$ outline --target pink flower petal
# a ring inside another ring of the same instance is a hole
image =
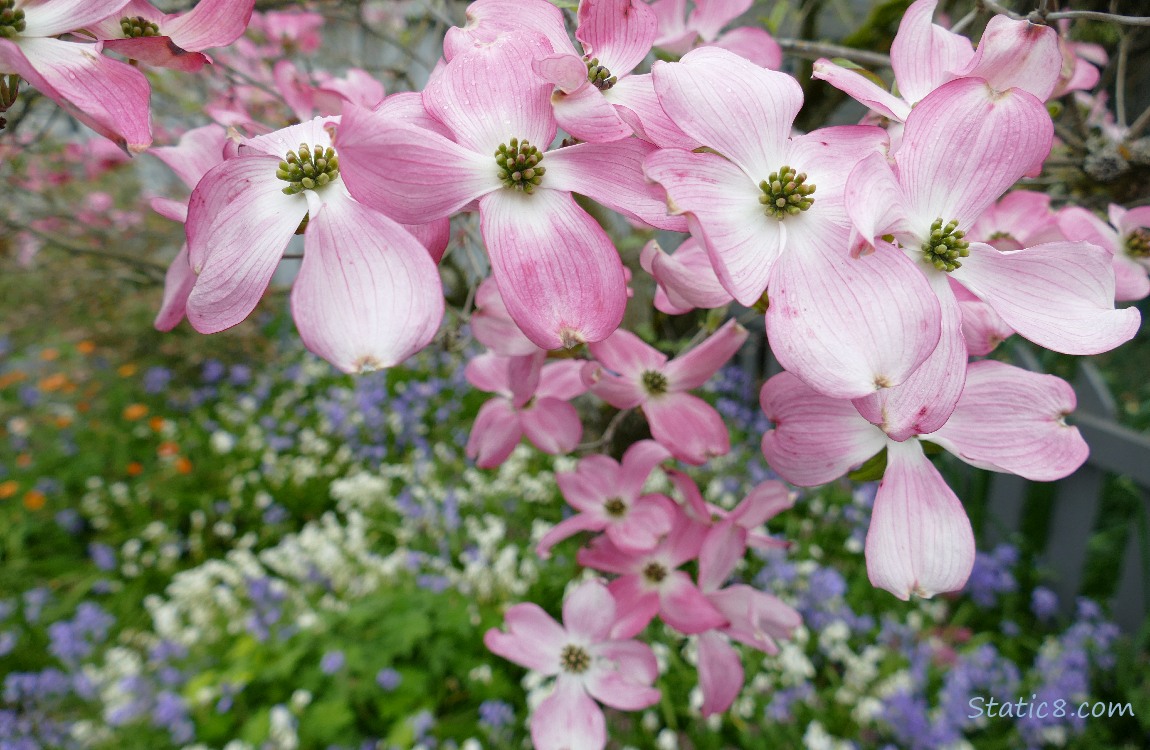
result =
[[[563,605],[563,623],[568,633],[576,638],[591,642],[598,642],[607,640],[615,618],[616,603],[606,586],[596,581],[587,581],[582,583],[568,596]]]
[[[609,588],[617,603],[617,619],[611,634],[612,638],[621,639],[632,638],[646,627],[659,611],[660,601],[658,592],[645,587],[638,575],[626,575],[611,582]],[[590,565],[584,561],[583,549],[578,556],[578,560],[581,565]]]
[[[599,512],[607,499],[617,496],[629,502],[635,499],[627,495],[618,487],[621,470],[619,464],[609,457],[599,454],[592,454],[580,460],[574,472],[560,472],[556,474],[556,480],[564,497],[571,506],[583,512]]]
[[[668,534],[673,527],[675,518],[675,508],[672,500],[662,495],[647,495],[638,499],[623,519],[612,523],[606,527],[606,534],[615,545],[622,551],[630,553],[646,553],[655,549],[662,537]]]
[[[686,634],[697,634],[711,629],[725,626],[728,621],[698,589],[687,574],[681,571],[676,570],[669,573],[668,579],[661,584],[659,596],[660,605],[659,614],[666,624]]]
[[[1055,88],[1062,70],[1063,60],[1058,41],[1058,33],[1050,26],[1035,24],[1025,20],[1014,20],[1002,15],[995,15],[989,21],[983,33],[974,56],[963,69],[954,71],[954,76],[983,78],[999,92],[1016,87],[1031,94],[1041,101],[1047,100]]]
[[[96,53],[92,45],[49,38],[18,37],[16,42],[0,38],[0,68],[19,75],[45,96],[53,100],[75,118],[131,154],[142,153],[152,142],[149,105],[150,87],[146,79],[136,68]]]
[[[1001,343],[1015,333],[991,307],[957,283],[954,279],[950,279],[952,290],[958,300],[962,318],[961,330],[969,356],[986,356]]]
[[[467,24],[462,27],[455,27],[448,29],[444,43],[444,55],[449,62],[457,55],[473,47],[490,43],[504,32],[517,31],[543,35],[548,40],[554,52],[576,52],[568,36],[562,12],[553,4],[544,0],[477,0],[466,8]]]
[[[154,322],[154,327],[161,331],[170,331],[184,318],[187,299],[196,280],[196,276],[192,271],[188,258],[188,252],[185,244],[170,265],[165,275],[164,291],[160,309]]]
[[[776,654],[778,650],[775,640],[788,638],[802,623],[801,615],[776,597],[743,584],[739,584],[708,594],[708,598],[730,621],[730,625],[722,631],[734,640],[769,654]]]
[[[165,21],[161,31],[171,36],[174,41],[185,49],[197,51],[231,45],[245,32],[252,15],[255,0],[199,0],[190,11]]]
[[[685,392],[678,392],[650,398],[642,406],[654,438],[663,445],[678,459],[693,465],[701,465],[715,456],[725,455],[730,449],[730,440],[726,425],[713,407],[701,399]]]
[[[583,371],[583,377],[591,392],[604,401],[618,409],[629,409],[637,407],[644,402],[648,394],[636,376],[621,376],[612,374],[599,364],[591,362],[585,365]]]
[[[622,119],[600,90],[593,86],[586,85],[571,93],[555,92],[551,97],[557,124],[574,137],[590,143],[604,143],[629,138],[633,131],[631,126]],[[555,179],[552,173],[554,159],[548,158],[547,163],[549,188]]]
[[[763,411],[775,426],[763,436],[762,449],[770,467],[788,481],[801,486],[813,486],[823,484],[837,478],[882,450],[887,441],[883,433],[860,416],[849,401],[819,395],[791,373],[779,373],[766,382],[761,391],[760,400]]]
[[[653,0],[650,6],[656,16],[658,22],[659,34],[654,44],[670,52],[680,55],[690,50],[698,32],[692,29],[688,31],[686,23],[686,0]]]
[[[641,266],[656,279],[663,294],[656,296],[655,305],[660,311],[670,314],[680,314],[696,308],[711,309],[729,304],[733,299],[720,283],[709,260],[705,247],[693,238],[689,238],[672,254],[665,253],[655,240],[651,240],[640,253]]]
[[[591,355],[609,370],[629,379],[638,380],[646,370],[661,371],[667,362],[666,356],[641,340],[637,335],[624,329],[618,329],[612,335],[601,341],[592,343],[588,348]]]
[[[700,590],[706,594],[717,590],[727,581],[738,561],[742,559],[746,551],[746,529],[729,520],[711,528],[706,537],[698,557],[698,583]]]
[[[444,313],[443,291],[436,265],[422,245],[399,224],[356,202],[339,183],[324,188],[322,197],[308,191],[309,202],[313,207],[305,236],[304,259],[291,293],[292,314],[305,346],[346,373],[361,373],[392,367],[426,346],[435,337]]]
[[[826,82],[847,94],[870,109],[889,119],[900,122],[905,121],[911,110],[909,104],[880,87],[868,78],[852,70],[843,67],[827,59],[820,59],[814,63],[812,77]]]
[[[562,674],[555,684],[554,690],[535,710],[531,718],[531,735],[535,750],[603,750],[606,745],[606,733],[605,720],[601,708],[587,695],[581,678]]]
[[[645,162],[646,174],[666,188],[668,205],[672,213],[688,213],[693,235],[704,243],[719,281],[736,300],[748,307],[758,301],[766,287],[774,264],[779,256],[783,237],[780,222],[766,214],[759,199],[763,192],[737,166],[713,154],[697,154],[676,149],[667,149],[652,154]]]
[[[650,646],[634,640],[612,640],[592,645],[589,649],[596,660],[602,660],[634,682],[649,685],[655,682],[659,673],[657,660]]]
[[[754,0],[696,0],[695,7],[688,18],[688,26],[697,31],[703,40],[709,42],[715,40],[724,26],[733,21],[749,9]]]
[[[741,657],[731,645],[727,638],[715,630],[700,634],[698,644],[698,664],[699,684],[703,694],[703,703],[701,710],[704,717],[724,712],[729,708],[742,689],[745,680]]]
[[[784,149],[794,118],[802,104],[801,88],[792,76],[761,68],[729,51],[713,47],[705,47],[693,51],[684,56],[679,64],[656,64],[652,70],[655,88],[664,110],[684,132],[723,155],[739,166],[755,184],[783,165]]]
[[[153,37],[126,39],[111,39],[102,43],[103,49],[154,67],[163,67],[190,73],[199,72],[211,59],[201,53],[187,50],[179,46],[168,36]]]
[[[564,520],[552,527],[540,540],[535,550],[537,555],[544,560],[549,559],[551,549],[557,544],[580,532],[587,531],[600,531],[607,527],[607,521],[603,518],[595,516],[589,513],[579,513]]]
[[[753,488],[739,505],[729,513],[728,518],[744,528],[753,529],[763,524],[780,513],[793,507],[795,499],[784,483],[775,480],[765,480]]]
[[[969,364],[966,385],[953,416],[942,428],[928,437],[967,462],[985,469],[1014,473],[1034,481],[1052,481],[1066,477],[1082,465],[1090,451],[1077,428],[1066,424],[1065,418],[1077,406],[1074,391],[1066,382],[1054,376],[1034,373],[996,361],[986,360]]]
[[[512,319],[532,342],[546,350],[605,340],[620,324],[626,301],[626,286],[618,253],[601,227],[567,194],[552,190],[539,190],[530,195],[510,190],[501,190],[484,196],[480,202],[482,231],[503,301]]]
[[[649,685],[637,682],[628,674],[622,670],[599,668],[592,668],[585,677],[586,688],[590,695],[609,707],[626,711],[637,711],[651,706],[658,702],[661,696],[660,691]]]
[[[510,397],[511,393],[507,369],[507,358],[488,352],[476,356],[470,359],[464,369],[465,378],[472,386],[482,391],[499,394]]]
[[[975,556],[975,543],[969,520],[959,500],[924,454],[917,439],[902,443],[888,443],[888,467],[877,493],[865,547],[868,575],[873,585],[891,592],[900,599],[908,600],[911,594],[929,598],[938,593],[960,590],[970,575]]]
[[[583,88],[589,87],[589,71],[587,65],[580,56],[573,53],[558,52],[533,60],[533,69],[537,75],[554,85],[563,92],[567,94],[572,94]]]
[[[227,140],[227,134],[224,128],[215,124],[187,130],[180,138],[178,145],[153,148],[149,153],[157,157],[176,173],[188,188],[194,189],[205,174],[224,160],[224,147]]]
[[[638,498],[644,485],[652,472],[657,466],[671,457],[666,448],[652,440],[641,440],[632,444],[624,453],[617,483],[620,495],[625,498],[632,499]]]
[[[1140,314],[1136,308],[1114,309],[1114,279],[1111,254],[1099,247],[1085,243],[1055,242],[1011,252],[1001,252],[983,243],[970,243],[970,257],[951,275],[962,285],[992,306],[1007,324],[1021,335],[1039,345],[1067,354],[1095,354],[1110,350],[1131,339],[1139,330]]]
[[[605,536],[599,536],[592,539],[588,545],[578,551],[577,559],[580,565],[605,572],[623,576],[612,583],[621,586],[637,586],[646,591],[645,585],[640,581],[638,575],[632,575],[642,568],[645,559],[632,552],[620,550]],[[611,588],[620,607],[627,601],[628,597],[621,597],[616,590]],[[635,578],[627,584],[620,582],[630,578]]]
[[[405,230],[411,234],[427,251],[433,262],[437,263],[441,261],[451,238],[450,217],[444,217],[428,223],[418,224],[401,224]]]
[[[541,372],[540,383],[535,392],[538,397],[543,398],[548,397],[568,401],[586,392],[588,388],[582,377],[582,370],[586,360],[561,360],[546,363],[543,367]]]
[[[733,28],[710,44],[717,47],[728,50],[761,67],[774,70],[780,69],[782,65],[782,51],[778,43],[765,29],[751,26]]]
[[[727,323],[701,343],[669,362],[663,369],[670,390],[689,390],[700,387],[716,373],[741,347],[746,340],[748,331],[734,319],[730,319]]]
[[[1141,300],[1150,294],[1150,278],[1147,274],[1149,269],[1131,258],[1123,254],[1116,254],[1113,259],[1113,268],[1115,275],[1115,301],[1126,301]]]
[[[848,175],[844,194],[846,209],[858,240],[850,247],[853,254],[873,251],[877,238],[887,235],[893,235],[911,240],[917,239],[920,228],[913,225],[908,215],[908,200],[887,159],[879,154],[871,154],[857,163]]]
[[[612,75],[620,78],[632,71],[649,53],[658,31],[658,21],[653,11],[642,0],[583,0],[579,3],[576,36],[583,45],[586,56],[599,60],[599,64],[609,69]]]
[[[567,402],[551,398],[541,398],[536,400],[533,407],[520,411],[520,424],[527,437],[539,450],[552,455],[567,454],[575,448],[582,436],[582,424],[578,414],[573,406]]]
[[[24,36],[30,37],[52,37],[89,26],[119,12],[128,4],[128,0],[26,0],[19,5],[26,12]]]
[[[557,674],[560,669],[559,657],[563,647],[568,641],[567,631],[537,605],[530,603],[512,605],[505,613],[506,632],[492,628],[484,635],[484,643],[492,652],[522,666],[547,674]]]
[[[187,312],[189,321],[200,333],[214,333],[232,327],[245,319],[262,297],[289,241],[308,212],[307,200],[301,195],[286,196],[282,191],[284,183],[275,177],[278,161],[273,157],[255,156],[228,160],[207,173],[191,196],[186,227],[190,262],[199,276],[188,299]]]
[[[530,355],[507,358],[507,381],[510,387],[513,405],[518,409],[523,408],[535,394],[541,378],[543,361],[545,361],[545,353],[538,351]]]
[[[974,53],[969,39],[932,23],[932,18],[938,0],[918,0],[907,9],[891,47],[891,61],[900,94],[911,104],[917,103],[948,79],[950,71],[957,70],[970,61]]]
[[[156,213],[166,218],[179,223],[186,223],[187,219],[188,209],[187,202],[169,199],[167,198],[157,197],[150,200],[149,204]]]
[[[691,150],[701,145],[682,131],[667,114],[660,105],[650,74],[626,76],[604,93],[607,101],[614,105],[619,115],[632,129],[638,137],[661,147],[671,147]]]
[[[507,399],[502,397],[496,397],[486,402],[480,409],[473,426],[466,449],[467,456],[474,459],[478,468],[493,468],[502,464],[516,447],[522,436],[518,415]]]

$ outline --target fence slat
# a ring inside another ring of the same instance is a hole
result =
[[[987,505],[982,529],[985,549],[992,549],[999,544],[1011,541],[1011,536],[1020,530],[1023,510],[1025,503],[1028,481],[1017,475],[996,473],[992,475],[987,501]]]
[[[1053,587],[1058,595],[1063,611],[1069,615],[1073,610],[1083,577],[1089,539],[1094,530],[1105,480],[1104,472],[1087,464],[1069,477],[1059,483],[1053,509],[1054,515],[1044,557],[1046,562],[1054,573]]]
[[[1124,632],[1131,633],[1136,632],[1150,611],[1150,601],[1147,597],[1147,586],[1145,560],[1147,539],[1144,535],[1150,520],[1150,493],[1142,492],[1140,512],[1143,516],[1129,525],[1120,579],[1112,603],[1112,610],[1115,620]]]

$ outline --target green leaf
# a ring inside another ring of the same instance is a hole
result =
[[[851,472],[847,475],[850,480],[858,482],[877,481],[882,479],[887,463],[887,448],[885,447],[865,462],[857,469]]]

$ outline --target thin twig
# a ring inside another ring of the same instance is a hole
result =
[[[1129,44],[1130,37],[1129,33],[1123,33],[1119,40],[1115,88],[1115,114],[1117,123],[1121,128],[1125,128],[1127,124],[1126,113],[1126,78]]]
[[[1147,107],[1131,125],[1127,132],[1126,139],[1131,140],[1138,138],[1143,131],[1150,125],[1150,107]]]
[[[969,12],[950,28],[950,31],[954,33],[959,33],[969,25],[977,16],[979,11],[975,8]]]
[[[1042,23],[1064,19],[1085,19],[1116,23],[1124,25],[1145,26],[1150,26],[1150,17],[1129,16],[1093,11],[1064,11],[1045,13],[1040,9],[1026,15],[1009,10],[993,0],[978,0],[978,5],[992,12],[1004,15],[1016,20],[1026,19],[1036,23]]]
[[[597,439],[587,443],[583,443],[576,446],[575,450],[583,450],[592,451],[597,449],[610,442],[624,418],[634,410],[631,409],[625,409],[619,411],[611,420],[608,424],[602,435]]]
[[[879,67],[890,67],[890,59],[888,55],[833,44],[796,39],[781,38],[776,40],[784,51],[809,59],[828,58],[838,57]]]
[[[165,265],[130,255],[115,253],[74,243],[69,240],[36,229],[31,227],[4,220],[4,224],[14,231],[25,231],[42,240],[50,246],[54,246],[71,254],[90,256],[118,262],[161,274],[166,273],[167,269]]]

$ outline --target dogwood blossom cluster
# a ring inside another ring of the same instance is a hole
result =
[[[865,548],[870,581],[902,599],[959,590],[974,565],[975,539],[963,505],[928,457],[941,449],[974,466],[1049,482],[1081,466],[1087,445],[1066,418],[1076,406],[1069,384],[985,357],[1014,334],[1053,351],[1081,356],[1109,351],[1136,335],[1140,314],[1114,303],[1150,296],[1150,209],[1111,206],[1107,220],[1074,205],[1055,210],[1048,196],[1011,188],[1041,171],[1055,138],[1047,101],[1095,85],[1104,54],[1042,25],[995,15],[977,43],[934,22],[937,0],[916,0],[905,13],[890,53],[895,85],[826,59],[813,72],[871,110],[861,123],[795,131],[804,96],[767,31],[747,26],[724,30],[749,8],[751,0],[608,0],[582,0],[570,19],[548,0],[475,0],[464,24],[446,31],[440,60],[422,91],[390,93],[366,71],[352,69],[342,77],[302,70],[276,53],[318,48],[320,15],[252,14],[253,2],[203,0],[185,15],[165,15],[143,0],[0,0],[0,73],[14,73],[132,153],[149,147],[148,82],[139,70],[100,53],[192,73],[213,61],[203,50],[237,44],[218,54],[243,76],[204,109],[217,123],[187,131],[175,145],[152,150],[191,190],[187,200],[154,199],[155,211],[185,225],[186,245],[171,265],[156,327],[170,330],[185,317],[201,333],[223,332],[252,315],[293,241],[303,258],[291,291],[291,312],[304,345],[346,373],[362,373],[396,365],[435,340],[447,307],[438,265],[452,248],[451,221],[476,223],[491,274],[475,291],[469,333],[486,348],[466,365],[466,380],[487,394],[465,448],[483,470],[501,466],[524,439],[548,455],[581,454],[575,470],[556,479],[574,513],[541,537],[540,557],[578,536],[578,563],[606,577],[575,585],[563,606],[562,626],[535,604],[516,604],[484,639],[492,651],[555,681],[531,720],[537,748],[603,748],[608,740],[600,704],[631,712],[658,702],[656,659],[636,638],[656,619],[694,642],[706,716],[728,710],[745,682],[736,644],[772,654],[800,623],[796,611],[736,577],[747,549],[786,546],[761,527],[795,500],[781,481],[761,482],[733,509],[708,502],[688,472],[731,450],[728,426],[698,391],[746,342],[745,321],[761,314],[772,353],[785,370],[762,385],[763,453],[781,479],[798,486],[824,485],[864,465],[882,474]],[[714,309],[696,342],[671,356],[622,325],[638,285],[655,286],[654,307],[667,316]],[[583,443],[587,411],[641,416],[650,435],[607,456],[611,434]],[[633,278],[608,230],[613,219],[647,239]],[[649,480],[674,491],[645,492]]]

